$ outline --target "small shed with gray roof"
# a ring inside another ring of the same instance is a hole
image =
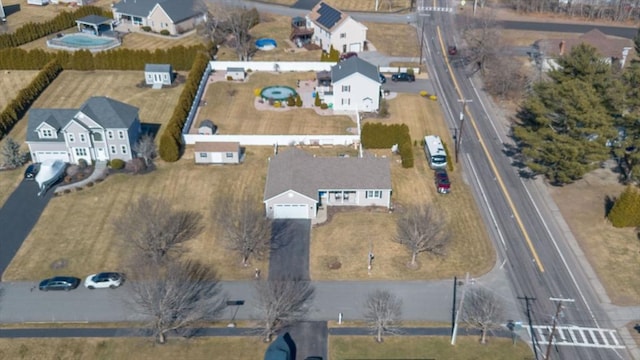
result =
[[[245,68],[241,67],[228,67],[226,70],[226,76],[227,80],[237,80],[244,81],[246,76]]]
[[[326,206],[379,206],[389,208],[391,204],[391,175],[389,158],[366,156],[362,158],[350,157],[318,157],[297,148],[293,148],[279,153],[270,158],[264,196],[264,201],[267,217],[272,218],[300,218],[311,219],[315,218],[319,207]]]
[[[195,164],[239,164],[242,160],[242,154],[241,147],[239,142],[196,142],[194,146],[195,160]]]
[[[147,85],[171,85],[174,77],[173,72],[172,66],[169,64],[145,64],[145,81]]]

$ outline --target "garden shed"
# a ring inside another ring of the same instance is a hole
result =
[[[195,159],[195,163],[200,164],[239,164],[242,159],[241,148],[239,142],[196,142],[194,146]]]
[[[198,128],[198,134],[201,135],[214,135],[217,131],[217,126],[209,119],[204,119],[200,124]]]
[[[237,80],[244,81],[246,76],[246,73],[244,68],[240,67],[228,67],[226,71],[226,78],[229,80]]]
[[[171,85],[173,78],[173,70],[171,64],[145,64],[145,81],[147,85]]]

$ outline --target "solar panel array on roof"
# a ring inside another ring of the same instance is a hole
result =
[[[340,20],[341,16],[341,12],[323,3],[318,10],[320,16],[317,20],[317,22],[328,29],[330,29]]]

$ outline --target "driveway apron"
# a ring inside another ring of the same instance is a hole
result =
[[[272,230],[271,247],[269,267],[269,279],[297,278],[298,279],[309,280],[309,253],[311,221],[307,219],[278,219],[273,222]]]
[[[38,191],[38,187],[35,181],[23,181],[7,200],[4,205],[0,210],[0,274],[3,274],[25,239],[37,222],[43,211],[54,193],[53,189],[49,189],[43,196],[37,196]]]

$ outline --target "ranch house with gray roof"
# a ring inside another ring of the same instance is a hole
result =
[[[26,139],[33,162],[39,163],[49,159],[73,163],[78,163],[79,159],[84,159],[89,165],[95,161],[103,161],[117,159],[127,161],[132,159],[132,146],[136,143],[141,132],[141,126],[138,113],[138,108],[109,98],[100,96],[90,98],[78,109],[31,109],[28,114],[27,134]]]
[[[122,0],[112,6],[113,15],[116,20],[138,26],[149,26],[153,32],[160,32],[165,29],[172,35],[180,34],[192,30],[200,23],[206,21],[206,13],[202,11],[198,10],[195,0]]]
[[[269,218],[294,218],[315,219],[319,207],[328,206],[377,206],[391,208],[391,181],[390,160],[387,158],[368,156],[362,158],[352,157],[318,157],[299,149],[294,148],[279,153],[270,158],[264,196],[265,211]]]

